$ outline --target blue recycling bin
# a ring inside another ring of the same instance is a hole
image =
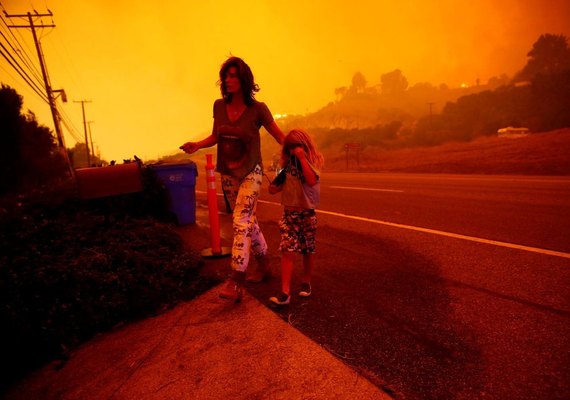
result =
[[[164,185],[167,191],[169,199],[169,210],[175,214],[179,225],[185,225],[195,223],[196,219],[196,207],[195,192],[196,178],[198,174],[196,165],[193,161],[181,163],[172,163],[156,164],[151,166],[158,178]]]

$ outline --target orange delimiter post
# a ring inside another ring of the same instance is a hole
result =
[[[222,251],[220,241],[220,229],[218,211],[217,196],[213,161],[212,160],[213,154],[206,154],[206,169],[207,191],[207,197],[209,213],[211,244],[211,249],[213,254],[221,254]]]

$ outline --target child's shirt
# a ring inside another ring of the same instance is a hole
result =
[[[317,183],[313,186],[308,185],[305,181],[300,163],[297,158],[293,156],[290,161],[279,174],[284,174],[285,178],[282,184],[282,195],[281,202],[284,206],[297,207],[308,209],[314,209],[318,206],[320,199],[320,180],[319,173],[312,165],[311,167],[315,173],[317,178]]]

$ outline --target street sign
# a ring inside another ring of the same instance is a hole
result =
[[[344,147],[346,154],[346,169],[348,169],[349,153],[350,149],[352,149],[356,150],[356,154],[357,168],[359,167],[359,157],[360,147],[361,147],[360,143],[356,143],[352,142],[354,143],[346,143],[345,142]]]

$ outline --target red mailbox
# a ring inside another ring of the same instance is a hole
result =
[[[75,171],[79,194],[82,199],[89,199],[139,192],[143,190],[141,171],[141,167],[135,162],[103,167],[82,168]]]

